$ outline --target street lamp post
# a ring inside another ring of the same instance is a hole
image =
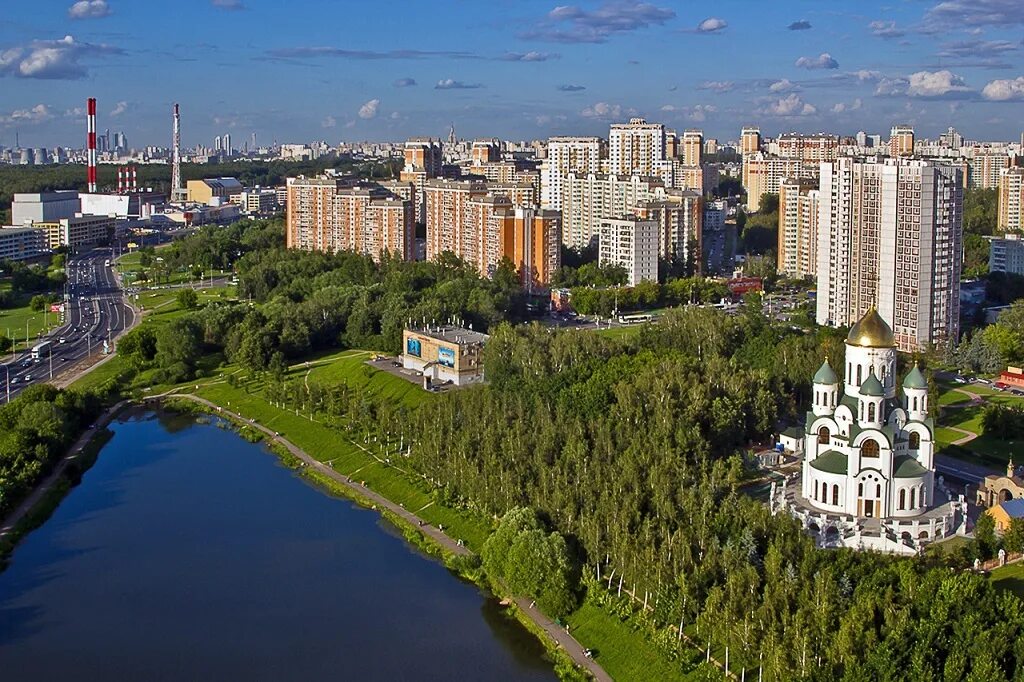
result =
[[[26,350],[30,349],[30,342],[28,328],[29,330],[29,323],[36,318],[33,317],[26,320],[26,330],[25,334],[26,344]]]

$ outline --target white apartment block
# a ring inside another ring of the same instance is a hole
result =
[[[600,169],[601,141],[596,137],[554,137],[549,139],[547,149],[547,158],[541,166],[540,175],[541,206],[546,209],[561,210],[561,206],[564,178],[571,173],[583,174],[598,173]]]
[[[660,180],[651,177],[606,175],[591,173],[585,175],[570,173],[564,180],[562,197],[563,239],[566,246],[576,249],[586,248],[599,235],[601,219],[634,213],[639,205],[664,199],[666,195],[664,185]]]
[[[1001,272],[1020,275],[1024,275],[1024,241],[1019,234],[1008,234],[1002,237],[990,238],[990,249],[989,268],[990,272]]]
[[[1022,231],[1022,204],[1024,204],[1024,168],[1018,167],[1013,167],[1001,170],[998,188],[998,210],[997,229],[1004,232],[1009,231]]]
[[[664,125],[648,123],[642,118],[633,118],[626,124],[612,124],[609,134],[609,173],[617,175],[655,175],[660,168],[659,163],[665,161],[666,137]]]
[[[619,265],[625,269],[628,277],[627,284],[633,286],[642,281],[658,281],[659,231],[658,222],[633,217],[605,218],[600,221],[599,261],[602,266]]]
[[[817,181],[788,178],[781,182],[779,196],[779,221],[777,255],[777,269],[780,274],[799,279],[815,276],[817,269],[817,245],[819,194]]]
[[[959,330],[959,287],[962,253],[962,173],[959,168],[931,161],[891,158],[884,160],[843,158],[821,164],[817,256],[817,323],[842,327],[855,323],[872,305],[893,329],[899,349],[913,352],[948,339],[957,339]]]

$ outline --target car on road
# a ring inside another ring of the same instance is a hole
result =
[[[66,338],[62,336],[62,337],[59,338],[59,343],[62,344],[66,343]]]
[[[17,384],[19,382],[19,378],[17,377],[15,377],[11,379],[10,383],[13,385],[13,384]]]
[[[25,382],[29,382],[32,380],[32,376],[29,374],[27,374],[24,378]]]

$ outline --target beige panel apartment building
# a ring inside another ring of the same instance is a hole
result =
[[[892,328],[899,348],[910,353],[959,336],[959,284],[962,262],[962,179],[959,167],[922,160],[890,158],[883,161],[843,158],[821,165],[817,259],[817,323],[843,327],[855,323],[872,305]]]
[[[1012,167],[1001,170],[998,191],[998,210],[997,229],[1002,232],[1013,231],[1021,231],[1024,227],[1022,223],[1022,204],[1024,204],[1024,168],[1018,167]]]
[[[780,183],[779,202],[779,221],[777,255],[777,270],[788,277],[800,279],[814,277],[817,271],[817,244],[819,197],[818,180],[787,178]]]

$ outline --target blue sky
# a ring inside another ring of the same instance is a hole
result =
[[[100,129],[124,130],[132,146],[169,143],[171,103],[182,104],[184,144],[211,143],[214,135],[231,132],[237,147],[255,131],[261,142],[396,140],[415,135],[444,135],[452,122],[460,136],[526,139],[566,134],[607,134],[608,123],[639,115],[678,128],[701,127],[707,136],[735,140],[742,125],[757,124],[768,134],[784,131],[887,134],[892,123],[913,123],[921,135],[934,136],[951,124],[975,139],[1018,139],[1024,124],[1024,0],[795,1],[721,0],[714,2],[639,1],[527,0],[177,0],[8,0],[0,17],[0,144],[12,146],[16,129],[24,146],[82,143],[84,127],[81,112],[89,95],[99,98]]]

